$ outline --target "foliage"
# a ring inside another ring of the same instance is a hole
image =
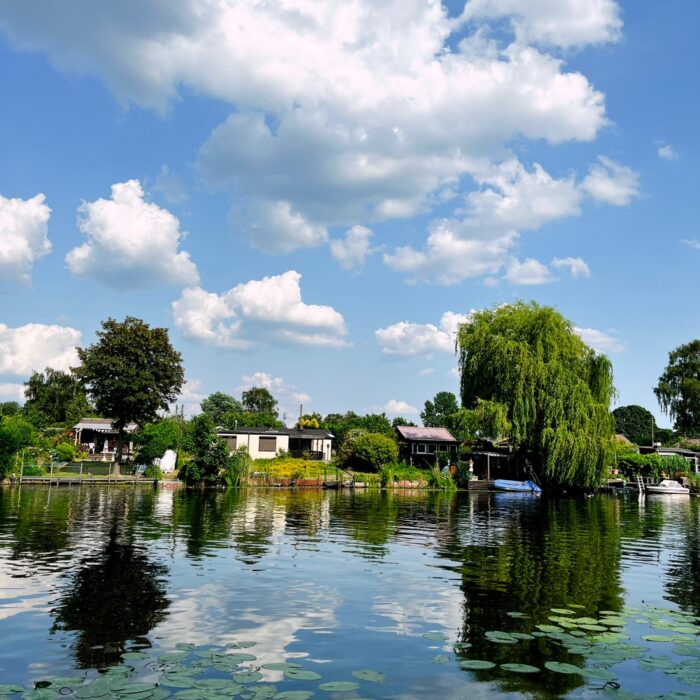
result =
[[[391,423],[384,412],[380,414],[368,414],[360,418],[359,423],[359,427],[360,427],[369,433],[374,433],[381,434],[388,437],[393,437],[394,433],[394,430]]]
[[[177,398],[184,382],[181,355],[171,346],[166,328],[153,328],[139,319],[129,316],[121,323],[111,318],[102,323],[102,330],[97,332],[98,342],[86,348],[77,348],[81,365],[73,371],[93,400],[99,412],[114,419],[114,425],[119,432],[116,459],[118,469],[126,426],[131,422],[142,424],[156,420],[158,411],[165,410]]]
[[[391,425],[395,428],[401,426],[416,427],[416,424],[414,422],[410,421],[405,418],[401,416],[397,416],[391,420]]]
[[[424,409],[420,415],[423,425],[427,427],[447,427],[448,417],[457,412],[459,408],[456,397],[452,392],[442,391],[436,394],[432,402],[427,400],[424,405]]]
[[[476,412],[472,409],[460,408],[454,413],[447,416],[445,420],[445,426],[456,439],[461,442],[476,440],[479,432]]]
[[[461,378],[462,403],[467,408],[478,409],[481,403],[484,416],[495,420],[494,429],[508,427],[505,436],[511,440],[521,460],[532,462],[539,471],[541,479],[550,487],[576,486],[585,487],[598,485],[605,475],[610,453],[614,424],[608,408],[614,393],[611,361],[586,346],[573,330],[572,324],[552,308],[530,303],[520,302],[475,313],[471,323],[461,326],[457,340]]]
[[[240,427],[259,427],[278,428],[283,427],[283,423],[279,421],[276,413],[261,413],[242,411],[240,412],[228,412],[223,415],[221,420],[218,424],[226,430],[235,430]]]
[[[301,417],[298,422],[298,428],[318,429],[320,427],[320,423],[316,417]]]
[[[43,372],[34,371],[25,385],[25,393],[26,399],[24,410],[31,422],[40,427],[47,425],[59,423],[65,423],[74,418],[76,403],[86,408],[85,413],[89,413],[89,406],[83,389],[79,381],[71,374],[50,368],[46,368]]]
[[[358,428],[349,432],[337,455],[337,463],[344,468],[360,468],[377,470],[384,464],[395,462],[398,458],[398,448],[394,439],[380,433],[371,433],[362,428]]]
[[[13,471],[16,455],[24,448],[33,445],[37,439],[36,428],[21,415],[13,415],[0,417],[0,479],[4,478]]]
[[[136,448],[136,461],[144,464],[151,465],[155,459],[162,458],[167,449],[177,449],[179,433],[181,429],[177,418],[167,418],[157,422],[145,424],[139,428],[132,438]]]
[[[688,480],[690,488],[693,493],[700,493],[700,474],[694,473],[688,473]]]
[[[650,445],[651,441],[652,429],[656,434],[657,428],[653,414],[642,406],[634,405],[628,405],[616,408],[612,413],[615,420],[615,428],[616,432],[622,434],[635,444],[642,445]]]
[[[336,450],[340,451],[346,439],[347,434],[352,430],[360,428],[361,420],[360,416],[351,411],[344,414],[327,414],[321,423],[321,427],[326,430],[332,432],[336,440]]]
[[[148,464],[146,468],[143,473],[143,478],[147,479],[160,480],[163,478],[162,471],[159,466],[152,464]]]
[[[428,485],[432,488],[449,491],[458,488],[449,471],[443,471],[439,466],[435,465],[430,470],[428,474]]]
[[[661,407],[673,420],[676,431],[692,436],[700,434],[700,339],[696,339],[688,343],[680,346],[669,353],[669,361],[654,390]]]
[[[468,483],[473,477],[473,473],[470,471],[468,462],[459,461],[456,466],[456,470],[453,478],[457,487],[463,489],[468,488]]]
[[[252,461],[251,472],[258,472],[265,475],[265,480],[273,482],[278,479],[315,479],[321,477],[334,470],[331,466],[323,462],[298,458],[293,458],[286,455],[281,455],[273,459],[259,459]]]
[[[230,455],[223,468],[220,474],[220,478],[227,487],[239,487],[246,484],[249,474],[252,461],[245,446],[241,446],[234,453]]]
[[[78,448],[73,444],[69,442],[61,442],[55,446],[54,450],[56,459],[61,462],[71,462],[76,459],[78,452]]]
[[[263,387],[254,387],[242,393],[242,406],[244,411],[254,413],[265,413],[277,415],[278,410],[277,405],[278,403],[269,390]]]
[[[15,415],[21,411],[21,407],[19,403],[15,401],[8,401],[6,402],[0,402],[0,416],[6,416]]]
[[[421,469],[401,463],[392,462],[384,465],[378,471],[381,486],[385,487],[392,484],[396,481],[421,482],[423,484],[427,483],[427,474],[426,470]]]
[[[203,413],[207,413],[211,415],[216,425],[223,425],[222,421],[225,414],[230,413],[243,413],[243,407],[241,402],[229,395],[222,392],[215,392],[203,400],[200,405]]]
[[[474,420],[477,427],[477,433],[483,437],[487,437],[493,440],[499,440],[509,435],[512,426],[508,418],[508,412],[507,408],[504,404],[494,401],[489,401],[478,398],[476,407],[474,410]]]
[[[655,453],[642,455],[631,449],[626,449],[618,452],[616,460],[617,467],[624,476],[628,478],[633,478],[638,475],[651,477],[658,480],[663,472],[663,465],[661,457]]]

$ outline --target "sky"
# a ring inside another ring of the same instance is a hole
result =
[[[214,390],[236,395],[252,385],[270,388],[290,424],[299,412],[385,412],[418,421],[423,402],[442,390],[459,392],[453,334],[474,310],[523,299],[554,306],[569,319],[583,340],[613,361],[618,405],[643,404],[666,426],[652,390],[673,348],[698,336],[700,325],[699,280],[697,81],[699,5],[679,0],[449,0],[180,0],[122,0],[118,3],[3,0],[0,11],[0,400],[22,400],[24,383],[33,370],[75,366],[75,347],[92,343],[102,320],[132,315],[170,331],[171,341],[183,357],[187,380],[181,400],[190,414]]]

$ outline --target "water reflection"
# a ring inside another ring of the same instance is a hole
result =
[[[144,552],[127,542],[121,541],[118,525],[112,525],[107,543],[102,550],[77,564],[77,571],[71,576],[56,608],[52,612],[56,621],[51,631],[68,631],[76,633],[71,646],[76,665],[81,668],[94,668],[118,663],[121,655],[129,645],[134,647],[149,646],[148,635],[155,626],[164,619],[168,604],[165,578],[167,567],[151,562]]]

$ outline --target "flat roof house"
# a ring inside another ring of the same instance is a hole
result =
[[[410,465],[421,466],[432,466],[435,462],[435,454],[441,451],[448,452],[456,457],[459,443],[446,428],[438,427],[425,427],[397,426],[395,430],[399,448],[400,458],[406,460]]]
[[[218,430],[218,435],[225,440],[232,451],[244,446],[252,459],[275,458],[282,451],[292,457],[305,457],[312,460],[327,461],[331,460],[332,442],[335,436],[328,431],[315,429],[281,428],[264,428],[248,427],[232,430]]]

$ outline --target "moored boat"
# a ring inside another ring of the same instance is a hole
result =
[[[500,479],[492,481],[492,488],[501,491],[526,492],[537,494],[542,493],[542,490],[537,484],[530,480],[522,481]]]
[[[668,479],[664,479],[658,485],[646,485],[645,489],[647,493],[656,494],[684,494],[689,495],[690,491],[689,488],[684,487],[677,481]]]

